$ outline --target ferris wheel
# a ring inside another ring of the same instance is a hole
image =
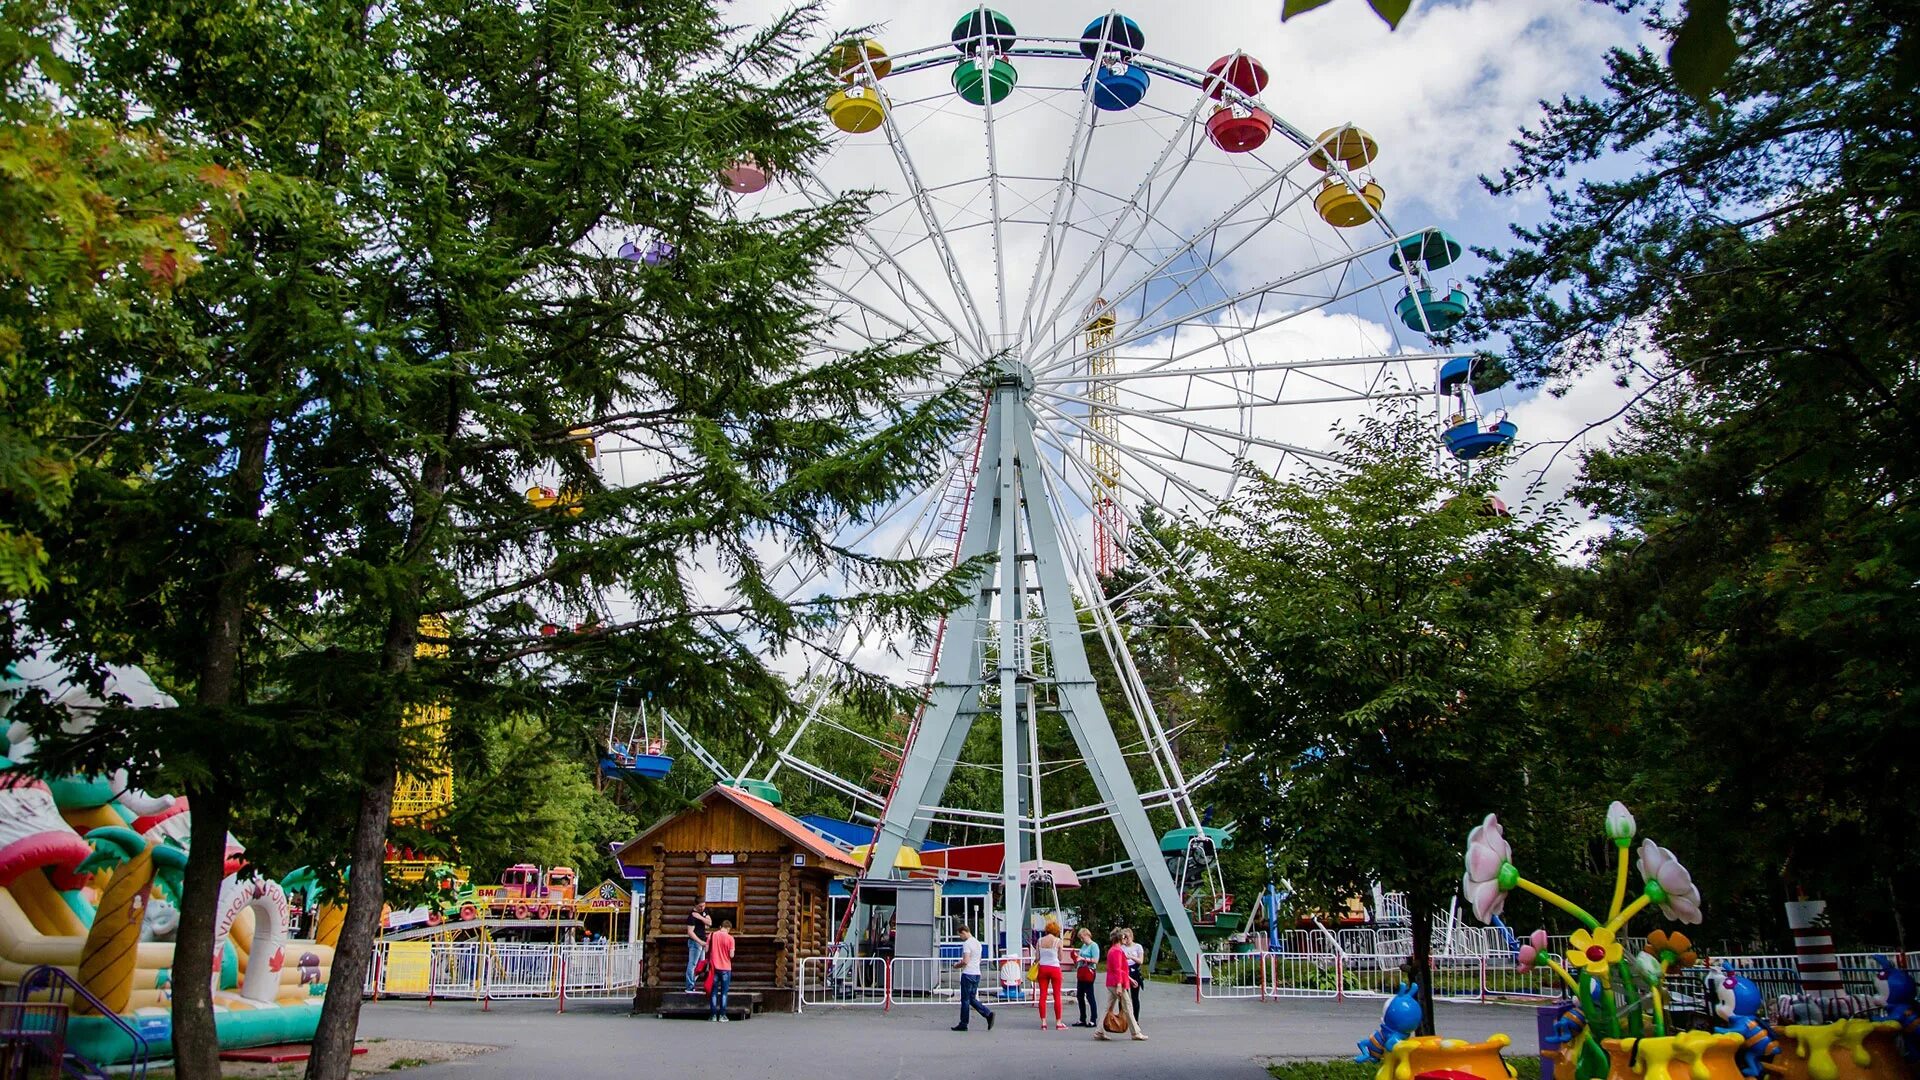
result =
[[[721,174],[740,215],[771,214],[872,190],[874,212],[818,281],[818,305],[832,320],[819,348],[842,353],[884,342],[944,345],[944,365],[930,395],[960,381],[977,390],[977,416],[937,461],[938,480],[867,521],[847,523],[835,543],[888,555],[990,563],[969,599],[932,633],[933,647],[907,656],[868,627],[844,623],[816,643],[818,653],[872,668],[909,667],[926,686],[923,704],[882,745],[884,768],[852,777],[811,749],[829,719],[817,698],[736,775],[776,799],[779,783],[811,782],[846,797],[852,818],[872,823],[871,874],[907,864],[933,835],[962,829],[998,833],[1004,928],[1024,928],[1048,837],[1069,829],[1115,828],[1128,858],[1075,875],[1136,874],[1185,968],[1193,970],[1204,931],[1231,925],[1235,912],[1219,880],[1217,849],[1230,838],[1206,820],[1195,796],[1227,763],[1189,773],[1129,652],[1127,630],[1102,582],[1125,562],[1129,542],[1152,545],[1142,514],[1215,516],[1252,469],[1273,475],[1338,463],[1329,446],[1333,424],[1388,399],[1434,394],[1447,447],[1463,459],[1498,450],[1515,437],[1505,415],[1485,416],[1471,390],[1471,355],[1449,336],[1465,312],[1466,294],[1435,276],[1462,253],[1458,242],[1435,228],[1396,228],[1370,166],[1386,149],[1350,123],[1311,135],[1279,118],[1261,97],[1269,78],[1257,59],[1234,51],[1200,67],[1150,53],[1142,26],[1115,11],[1056,37],[1020,33],[1006,16],[984,7],[962,12],[949,40],[892,52],[875,40],[846,41],[831,56],[843,85],[823,106],[839,134],[831,151],[807,175],[775,175],[748,159]],[[1001,805],[988,811],[941,801],[958,767],[996,771]],[[1075,807],[1049,803],[1047,778],[1065,767],[1090,773],[1099,800]],[[1040,761],[1038,714],[1061,715],[1078,750],[1072,761]],[[1120,678],[1126,709],[1110,712],[1095,689],[1087,649],[1101,649]],[[1000,738],[985,760],[962,760],[967,735],[979,717],[997,718]],[[790,596],[842,585],[798,563],[778,566]],[[1177,587],[1180,565],[1172,558],[1135,588]]]

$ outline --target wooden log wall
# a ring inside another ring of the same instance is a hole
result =
[[[789,847],[769,852],[735,852],[733,865],[710,865],[708,852],[654,852],[650,877],[647,984],[661,987],[683,979],[687,957],[686,915],[705,893],[706,879],[722,875],[739,877],[738,905],[709,904],[709,911],[725,916],[727,907],[733,907],[735,947],[733,984],[783,988],[793,985],[796,949],[801,947],[799,916],[803,910],[798,878],[818,878],[814,875],[795,875]],[[824,896],[824,885],[814,880],[813,891]]]

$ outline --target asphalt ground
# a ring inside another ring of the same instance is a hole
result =
[[[1144,991],[1141,1022],[1150,1041],[1096,1041],[1088,1029],[1042,1030],[1032,1005],[1001,1007],[991,1032],[976,1015],[968,1033],[952,1032],[958,1013],[953,1006],[818,1009],[799,1014],[769,1014],[727,1024],[628,1015],[625,1001],[571,1001],[562,1015],[551,1001],[494,1002],[488,1011],[471,1002],[380,1001],[362,1009],[362,1038],[416,1039],[495,1046],[496,1051],[407,1071],[408,1080],[526,1080],[530,1077],[664,1077],[871,1080],[912,1077],[1129,1078],[1262,1078],[1266,1064],[1279,1059],[1348,1057],[1379,1022],[1381,1000],[1292,999],[1276,1002],[1193,1000],[1191,987],[1153,982]],[[1500,1031],[1513,1036],[1512,1053],[1532,1053],[1534,1017],[1530,1008],[1442,1003],[1437,1008],[1438,1030],[1449,1037],[1478,1040]]]

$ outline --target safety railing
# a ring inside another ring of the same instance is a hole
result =
[[[825,1007],[886,1007],[889,997],[889,960],[879,957],[818,956],[801,958],[798,973],[801,1009]]]
[[[1195,981],[1195,1000],[1275,1000],[1306,997],[1387,997],[1396,991],[1404,979],[1405,954],[1366,954],[1326,950],[1322,951],[1207,953],[1200,956],[1200,978]],[[1455,1001],[1507,1001],[1550,1000],[1562,996],[1565,987],[1545,963],[1523,972],[1510,951],[1483,955],[1435,954],[1432,958],[1434,996]],[[1719,957],[1715,962],[1752,980],[1772,1008],[1784,1010],[1802,989],[1793,955]],[[1663,986],[1670,1008],[1677,1013],[1700,1013],[1708,1002],[1700,968],[1670,974]],[[1863,1002],[1874,993],[1875,954],[1847,953],[1837,956],[1849,1001]],[[1314,936],[1288,939],[1325,946],[1338,943],[1334,935],[1313,931]],[[1565,938],[1549,944],[1560,955],[1567,949]],[[1905,956],[1889,957],[1905,966]]]
[[[918,1005],[955,1006],[960,998],[961,974],[954,960],[941,957],[900,958],[824,956],[802,958],[798,968],[801,1008],[848,1007],[876,1007],[884,1009]],[[986,1003],[1034,1003],[1037,999],[1036,987],[1026,976],[1029,956],[983,957],[979,997]],[[1070,1002],[1074,987],[1064,984],[1063,999]]]
[[[66,1053],[67,1004],[47,1001],[0,1001],[0,1080],[32,1080],[36,1078],[61,1076]]]
[[[28,971],[17,987],[16,1000],[23,1003],[40,1001],[65,1008],[70,1000],[84,1002],[90,1013],[103,1017],[128,1040],[130,1055],[123,1067],[129,1080],[145,1080],[150,1059],[148,1042],[140,1030],[109,1008],[66,969],[51,965],[40,965]],[[66,1065],[66,1054],[63,1049],[62,1068]]]
[[[544,945],[534,943],[378,941],[368,972],[365,993],[376,998],[385,996],[445,1000],[555,999],[563,1010],[567,998],[631,996],[637,986],[641,956],[638,946],[604,944]]]

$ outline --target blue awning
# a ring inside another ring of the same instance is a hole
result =
[[[875,827],[834,818],[823,815],[812,814],[799,817],[802,823],[829,840],[849,849],[858,846],[873,843]],[[922,851],[940,850],[950,845],[930,840],[919,845]]]

